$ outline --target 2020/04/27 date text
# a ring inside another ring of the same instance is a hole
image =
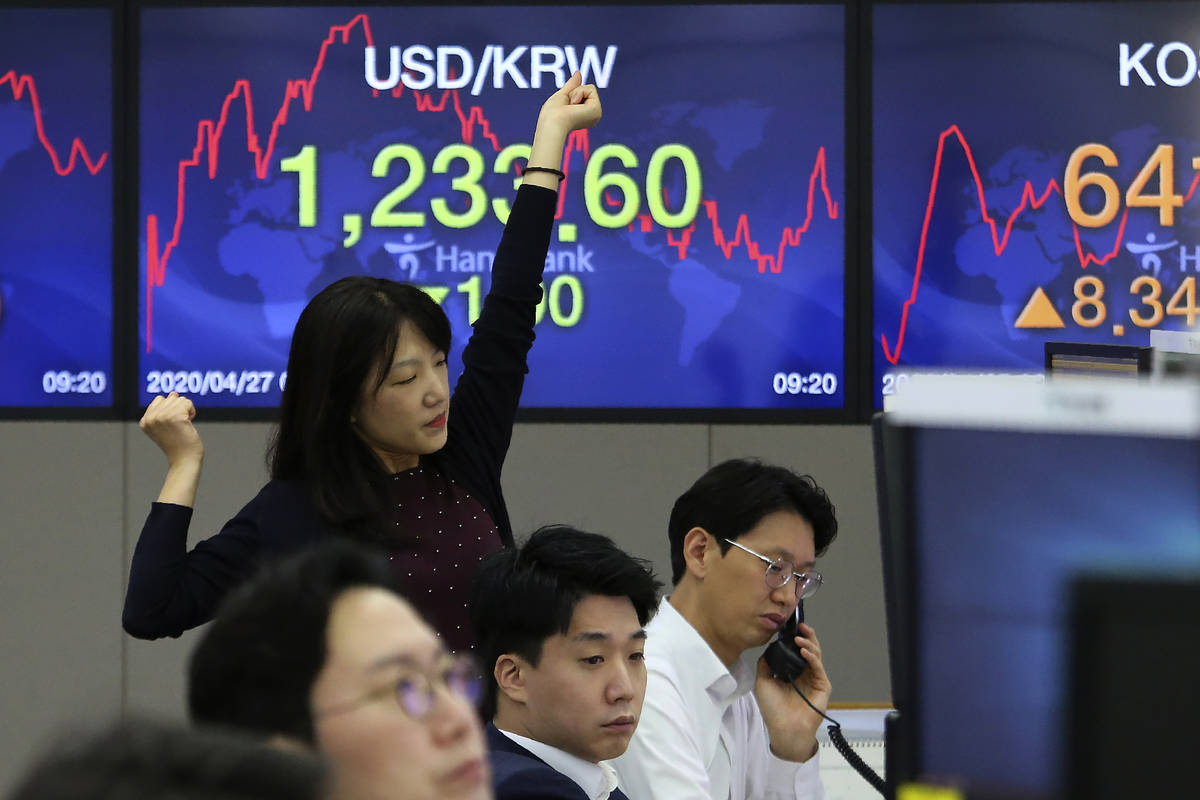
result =
[[[153,395],[175,392],[200,396],[226,394],[237,396],[252,394],[266,394],[277,390],[282,392],[286,384],[287,371],[278,372],[270,370],[193,370],[159,371],[155,370],[146,373],[146,393]]]

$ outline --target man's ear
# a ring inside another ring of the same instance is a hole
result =
[[[524,659],[515,654],[507,653],[499,656],[494,666],[494,676],[500,691],[512,701],[518,703],[525,703],[527,699],[526,682],[528,675],[528,666]]]
[[[700,527],[694,527],[685,534],[683,542],[683,553],[688,573],[699,579],[706,577],[710,569],[713,556],[720,554],[710,534],[704,529]]]

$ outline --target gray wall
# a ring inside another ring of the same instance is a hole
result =
[[[122,634],[120,614],[129,556],[149,504],[159,490],[165,465],[160,453],[133,423],[56,423],[0,422],[0,737],[0,795],[41,745],[64,725],[101,722],[132,711],[183,718],[183,670],[195,633],[177,639],[142,643]],[[547,522],[566,522],[609,535],[632,553],[651,559],[664,581],[670,574],[665,529],[672,500],[710,465],[729,457],[752,455],[814,474],[838,506],[841,534],[819,566],[827,580],[820,594],[806,605],[807,618],[818,630],[838,702],[885,702],[889,700],[881,577],[869,428],[865,426],[770,426],[523,424],[517,428],[504,475],[506,496],[517,534]],[[268,424],[200,423],[208,455],[192,528],[194,540],[214,533],[265,481],[263,456]]]

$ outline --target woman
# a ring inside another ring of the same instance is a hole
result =
[[[526,172],[493,264],[492,286],[462,357],[464,369],[451,398],[446,360],[450,344],[450,324],[437,304],[415,287],[363,276],[339,280],[315,296],[298,319],[291,347],[280,423],[270,458],[272,480],[219,534],[186,551],[186,538],[204,453],[191,400],[174,394],[153,399],[139,424],[167,457],[169,471],[134,551],[123,617],[125,631],[142,639],[177,634],[211,619],[221,598],[266,558],[275,558],[333,534],[374,542],[388,551],[410,598],[454,649],[472,646],[465,605],[468,584],[480,557],[513,541],[499,475],[520,397],[556,204],[563,149],[569,132],[594,125],[602,113],[597,92],[576,73],[541,108]]]

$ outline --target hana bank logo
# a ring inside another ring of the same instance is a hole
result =
[[[430,240],[423,242],[415,242],[415,236],[411,233],[406,233],[403,238],[403,242],[385,242],[383,246],[386,251],[395,257],[398,269],[402,274],[407,273],[408,282],[415,282],[420,270],[420,260],[417,253],[428,249],[436,244],[436,240]]]
[[[1130,242],[1125,245],[1127,251],[1135,257],[1141,270],[1152,273],[1157,279],[1164,267],[1164,258],[1175,255],[1174,262],[1180,272],[1185,273],[1189,271],[1200,273],[1200,245],[1189,247],[1175,239],[1165,242],[1158,242],[1156,234],[1152,232],[1146,234],[1145,242]]]
[[[1155,232],[1147,233],[1145,243],[1130,242],[1126,244],[1126,249],[1138,259],[1140,268],[1144,271],[1153,272],[1154,277],[1158,278],[1162,265],[1161,252],[1178,245],[1178,241],[1173,240],[1166,243],[1158,244]]]

